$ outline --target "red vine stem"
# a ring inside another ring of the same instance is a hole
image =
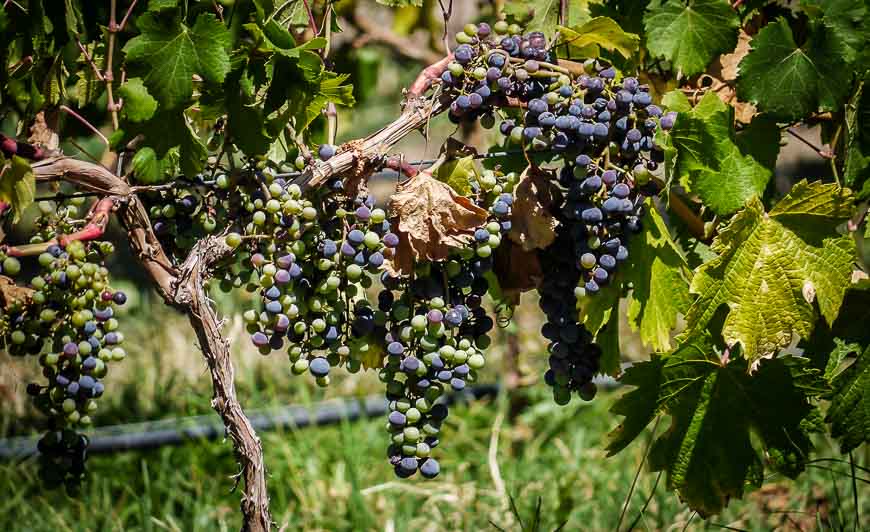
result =
[[[111,212],[114,206],[114,200],[110,198],[102,198],[94,203],[88,215],[88,223],[83,229],[67,235],[59,235],[54,239],[42,243],[17,246],[7,246],[2,248],[7,255],[19,257],[38,255],[44,252],[52,245],[58,245],[65,247],[72,241],[88,241],[101,238],[104,234],[109,221]]]

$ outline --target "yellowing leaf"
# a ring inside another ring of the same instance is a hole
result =
[[[836,233],[835,223],[846,219],[851,211],[851,193],[831,184],[800,182],[768,215],[758,199],[751,200],[745,209],[737,214],[714,241],[712,249],[719,257],[698,267],[690,289],[699,296],[688,311],[686,335],[696,334],[705,328],[721,305],[729,308],[721,333],[728,345],[740,343],[750,362],[771,354],[790,343],[794,334],[806,339],[811,332],[816,318],[813,303],[807,301],[806,293],[811,290],[824,318],[830,324],[836,318],[846,290],[849,286],[855,258],[855,245],[853,239]]]
[[[640,41],[640,37],[633,33],[626,32],[613,20],[607,17],[595,17],[581,26],[568,27],[558,26],[560,39],[558,44],[567,45],[569,49],[569,54],[573,57],[587,57],[594,58],[600,56],[600,48],[610,51],[616,51],[628,59],[637,51]]]

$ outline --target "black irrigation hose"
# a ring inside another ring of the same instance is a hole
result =
[[[90,439],[89,454],[110,454],[123,451],[153,449],[170,445],[179,445],[198,440],[216,440],[225,436],[224,426],[214,414],[102,427],[87,432]],[[247,414],[256,432],[278,429],[299,429],[314,426],[328,426],[342,422],[382,416],[388,411],[388,403],[381,394],[355,399],[338,399],[319,402],[310,407],[295,405],[257,410]],[[0,439],[0,460],[16,460],[28,458],[37,454],[38,437],[17,437]],[[501,390],[500,384],[481,384],[470,387],[462,392],[447,394],[446,399],[447,404],[464,403],[498,395]],[[594,379],[599,388],[611,389],[619,386],[618,382],[608,377]]]
[[[90,439],[89,454],[109,454],[122,451],[152,449],[170,445],[178,445],[197,440],[213,440],[225,437],[224,426],[215,414],[183,418],[177,418],[158,421],[101,427],[87,433]],[[248,416],[255,430],[262,431],[277,429],[299,429],[312,426],[327,426],[342,422],[382,416],[388,411],[388,402],[379,394],[357,399],[342,399],[319,402],[309,407],[294,405],[252,411]],[[23,459],[37,454],[38,437],[14,437],[0,440],[0,459],[7,460]],[[483,384],[471,387],[460,393],[454,393],[447,396],[447,403],[462,403],[497,395],[500,390],[499,384]]]

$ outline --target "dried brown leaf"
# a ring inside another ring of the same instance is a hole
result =
[[[738,100],[734,86],[739,70],[738,66],[742,59],[749,53],[751,37],[745,31],[741,30],[739,36],[737,46],[733,52],[721,55],[718,61],[712,64],[708,77],[713,79],[709,89],[716,91],[721,100],[735,109],[735,119],[742,123],[749,123],[757,111],[754,105]]]
[[[30,135],[28,139],[29,144],[40,146],[49,151],[54,152],[58,150],[60,144],[58,135],[54,127],[47,122],[44,110],[36,114],[33,125],[30,128]],[[56,117],[52,117],[51,121],[56,122]]]
[[[546,248],[555,240],[555,228],[557,223],[551,212],[551,207],[556,201],[556,197],[559,193],[553,184],[548,174],[536,168],[528,167],[523,173],[515,191],[515,197],[512,210],[512,227],[508,237],[527,251]]]
[[[34,290],[16,285],[9,277],[0,275],[0,309],[8,310],[19,304],[28,303]]]
[[[536,251],[532,250],[525,250],[519,245],[507,239],[496,250],[493,271],[498,280],[504,299],[514,304],[519,303],[519,297],[522,292],[536,289],[543,277],[543,272]]]
[[[464,246],[472,242],[474,230],[486,223],[487,211],[477,206],[469,199],[458,194],[446,184],[437,180],[428,172],[422,172],[398,185],[397,192],[391,197],[390,208],[393,225],[400,240],[392,266],[396,270],[408,273],[413,266],[413,262],[420,260],[442,260],[448,257],[450,249]]]

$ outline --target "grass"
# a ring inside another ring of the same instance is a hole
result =
[[[564,523],[564,530],[615,530],[643,456],[648,433],[616,457],[605,458],[606,433],[619,422],[608,410],[619,391],[602,393],[591,403],[572,402],[568,407],[556,407],[541,382],[516,393],[528,405],[512,417],[508,396],[453,408],[438,452],[443,474],[435,481],[397,481],[386,462],[383,420],[375,419],[322,428],[261,433],[266,456],[273,516],[286,530],[329,531],[386,530],[553,530]],[[201,442],[155,450],[95,456],[89,460],[90,478],[75,500],[61,491],[45,491],[39,484],[34,460],[0,465],[0,530],[236,530],[240,526],[238,490],[232,491],[236,466],[229,441]],[[763,488],[730,505],[723,514],[705,521],[686,508],[655,473],[643,472],[638,478],[619,528],[639,530],[851,530],[869,530],[870,491],[862,480],[853,481],[847,457],[840,456],[826,440],[820,439],[818,456],[834,460],[814,463],[796,482],[771,476]],[[133,303],[124,324],[130,356],[107,379],[108,390],[96,419],[99,425],[210,413],[211,386],[184,319],[165,307],[146,299]],[[233,341],[239,396],[246,408],[310,402],[326,398],[378,392],[377,378],[369,373],[336,378],[331,388],[322,391],[305,378],[292,378],[280,353],[263,358],[249,347],[239,321],[231,318],[224,327]],[[22,387],[36,371],[35,360],[12,360],[0,354],[0,395],[6,405],[0,415],[0,427],[5,435],[26,434],[38,429],[40,418],[31,413]],[[536,375],[544,362],[533,305],[524,305],[517,317],[522,354],[519,366]],[[503,342],[495,341],[486,382],[498,377]],[[856,455],[856,478],[869,477],[870,459]],[[220,308],[237,308],[244,301],[218,298]]]

